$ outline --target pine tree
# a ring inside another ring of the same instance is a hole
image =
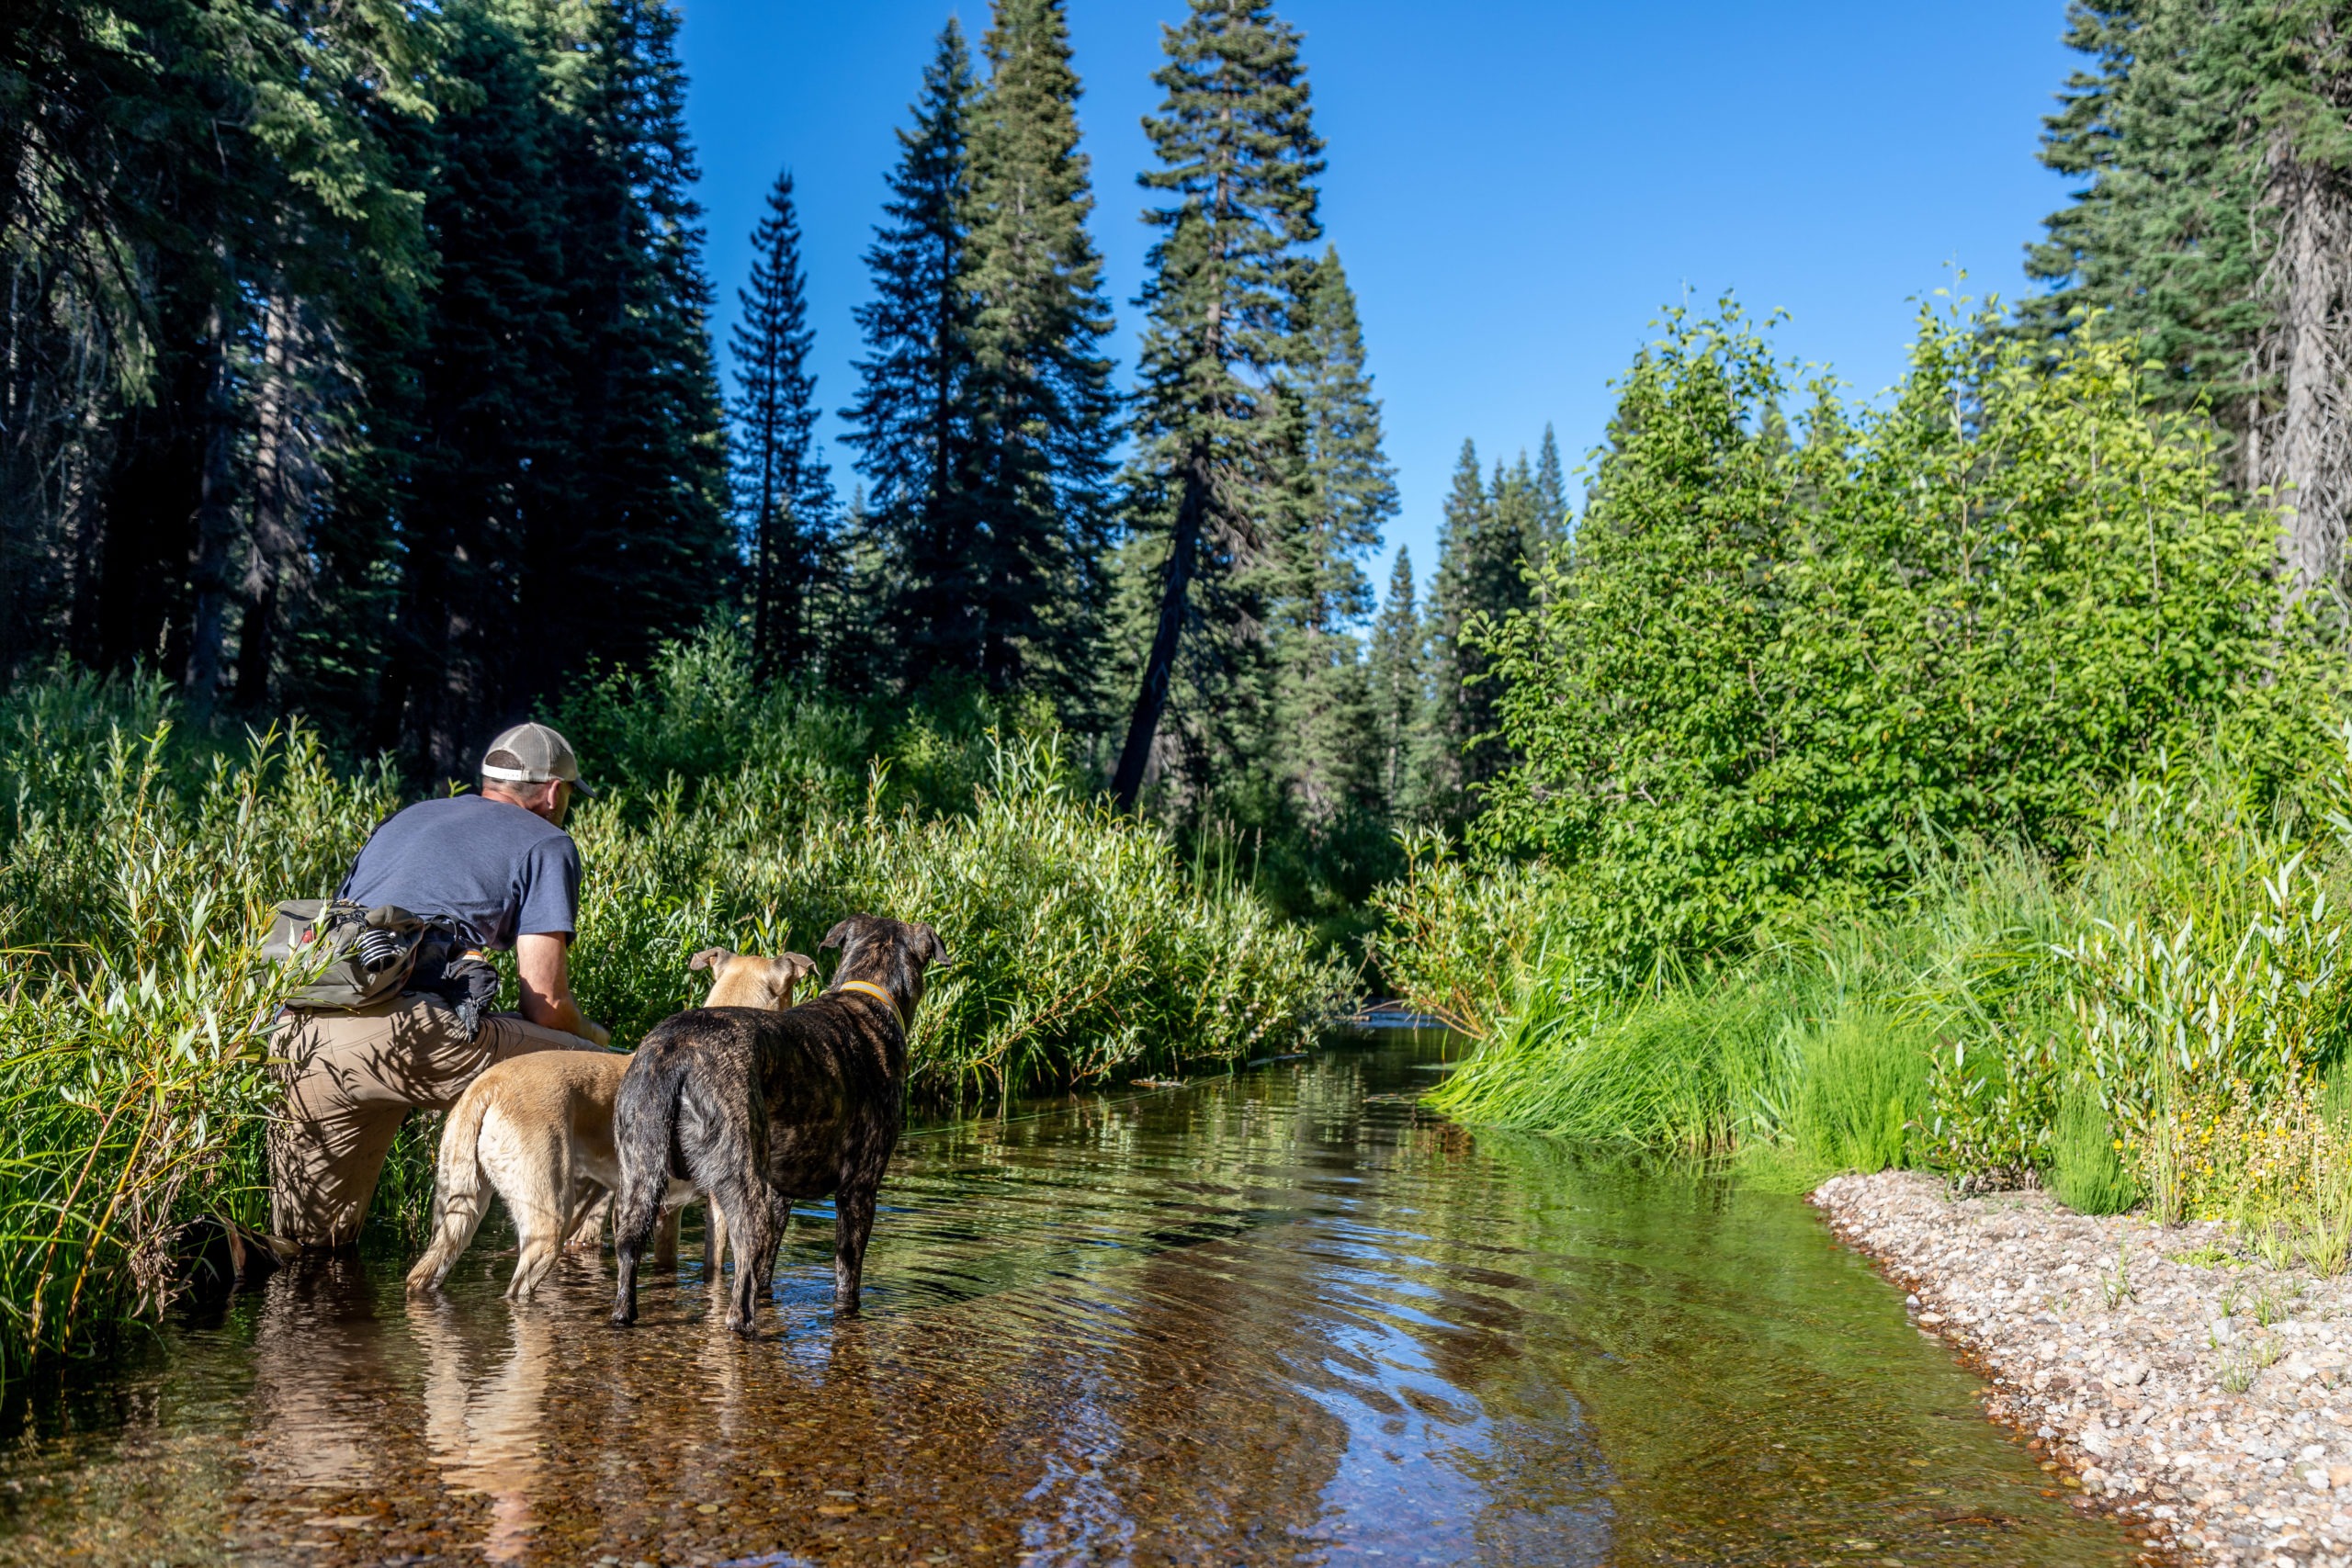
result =
[[[752,558],[754,654],[763,670],[798,671],[809,665],[817,649],[808,600],[829,558],[832,495],[829,472],[810,448],[818,412],[814,400],[815,379],[807,367],[814,333],[808,328],[791,174],[779,174],[753,237],[754,258],[749,283],[741,291],[742,318],[732,333],[739,391],[734,414],[740,436],[735,455],[737,502]]]
[[[1498,690],[1489,675],[1492,661],[1480,641],[1478,630],[1531,604],[1527,547],[1533,484],[1522,460],[1519,472],[1508,474],[1498,465],[1491,487],[1483,481],[1474,444],[1465,440],[1445,507],[1431,606],[1431,779],[1437,810],[1448,817],[1464,820],[1476,808],[1471,790],[1498,777],[1513,760],[1498,732]]]
[[[1300,250],[1320,237],[1315,179],[1323,168],[1295,34],[1262,0],[1193,0],[1185,21],[1164,35],[1165,62],[1153,78],[1167,93],[1161,112],[1144,122],[1161,166],[1141,175],[1143,185],[1170,198],[1147,217],[1161,231],[1149,254],[1150,275],[1139,300],[1150,318],[1142,354],[1132,493],[1132,568],[1159,577],[1148,646],[1112,790],[1124,807],[1136,801],[1175,681],[1187,626],[1197,622],[1187,658],[1194,693],[1188,745],[1199,770],[1230,744],[1217,734],[1225,694],[1236,684],[1231,659],[1256,657],[1249,574],[1264,564],[1264,538],[1251,500],[1287,482],[1270,468],[1272,378],[1294,362],[1313,265]]]
[[[579,347],[570,375],[579,426],[567,479],[569,515],[546,518],[526,538],[518,624],[530,629],[519,689],[507,702],[550,691],[592,651],[619,662],[640,661],[661,638],[692,630],[728,587],[713,565],[732,554],[726,503],[724,420],[707,324],[713,292],[701,266],[700,209],[690,194],[696,174],[684,124],[685,79],[674,54],[679,17],[670,0],[601,0],[591,9],[554,11],[555,30],[540,42],[558,114],[558,176],[563,191],[565,301]]]
[[[867,515],[878,554],[888,561],[874,618],[883,644],[905,659],[904,678],[918,684],[938,669],[971,668],[980,641],[979,591],[968,542],[978,527],[970,505],[974,439],[970,403],[974,368],[967,145],[975,89],[969,50],[953,17],[941,32],[910,128],[898,132],[901,156],[892,175],[885,224],[866,257],[876,296],[855,312],[867,345],[857,403],[843,412],[859,468],[870,483]]]
[[[1539,569],[1552,558],[1554,552],[1565,545],[1568,536],[1568,499],[1565,474],[1553,425],[1546,422],[1534,472],[1534,501],[1537,513],[1538,537],[1531,543],[1531,558]]]
[[[1117,405],[1102,344],[1113,323],[1086,222],[1094,203],[1075,112],[1080,86],[1071,63],[1064,0],[998,0],[982,48],[992,70],[972,124],[969,247],[976,423],[970,508],[978,526],[962,541],[973,558],[959,574],[978,591],[976,646],[962,656],[991,690],[1047,687],[1068,701],[1084,688],[1102,600],[1101,558],[1107,543],[1107,485]]]
[[[1410,820],[1425,804],[1426,790],[1417,773],[1415,759],[1427,750],[1422,739],[1428,717],[1426,633],[1416,604],[1416,583],[1408,549],[1400,547],[1393,566],[1386,597],[1372,629],[1368,659],[1381,792],[1392,821]]]
[[[1397,509],[1393,472],[1383,449],[1379,403],[1373,393],[1354,299],[1335,250],[1328,250],[1308,281],[1304,321],[1285,388],[1295,385],[1296,440],[1293,505],[1263,513],[1272,552],[1284,563],[1274,610],[1280,635],[1273,649],[1277,734],[1269,752],[1277,774],[1310,824],[1327,824],[1347,807],[1374,808],[1379,795],[1371,694],[1354,628],[1372,609],[1371,589],[1361,558],[1381,542],[1383,525]]]
[[[2068,41],[2096,62],[2074,75],[2045,130],[2042,162],[2085,181],[2073,204],[2048,220],[2049,240],[2030,250],[2028,272],[2057,286],[2021,312],[2029,328],[2054,337],[2075,331],[2086,307],[2109,311],[2106,329],[2132,333],[2161,364],[2174,407],[2211,409],[2233,440],[2235,474],[2245,489],[2271,485],[2292,513],[2282,541],[2282,575],[2291,594],[2339,577],[2346,515],[2352,507],[2352,446],[2340,439],[2348,400],[2339,369],[2352,350],[2352,63],[2345,60],[2334,9],[2311,0],[2075,0]]]
[[[572,377],[580,350],[568,295],[557,119],[538,46],[489,5],[475,0],[449,7],[451,104],[401,149],[425,192],[424,221],[437,257],[435,284],[413,320],[385,320],[366,344],[368,358],[398,375],[379,374],[375,400],[384,451],[370,485],[347,486],[341,534],[357,539],[379,527],[399,536],[397,621],[385,666],[386,728],[373,737],[444,774],[457,773],[522,682],[520,605],[532,535],[555,532],[571,516],[573,491],[566,474],[579,444]],[[370,567],[364,549],[345,566],[345,581],[363,581]]]

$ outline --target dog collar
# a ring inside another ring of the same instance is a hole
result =
[[[894,998],[886,990],[877,985],[859,980],[839,982],[836,991],[850,990],[862,991],[883,1000],[890,1009],[900,1023],[903,1031],[906,1027],[905,1021]]]

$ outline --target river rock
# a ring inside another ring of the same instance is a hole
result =
[[[2124,1516],[2185,1562],[2352,1568],[2352,1388],[2342,1388],[2352,1361],[2352,1278],[2273,1270],[2240,1253],[2227,1227],[2199,1223],[2167,1229],[2137,1215],[2093,1218],[2072,1213],[2044,1191],[2007,1191],[1956,1199],[1942,1181],[1916,1172],[1832,1179],[1812,1196],[1834,1228],[1905,1291],[1910,1319],[1972,1355],[1992,1385],[1985,1408],[2074,1475],[2088,1501]]]

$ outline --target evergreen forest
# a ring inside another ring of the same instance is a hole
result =
[[[1396,995],[1485,1043],[1434,1098],[1456,1116],[1751,1164],[1761,1179],[1904,1163],[2197,1213],[2271,1213],[2257,1170],[2185,1171],[2181,1140],[2255,1127],[2352,1172],[2352,1131],[2324,1082],[2352,1050],[2352,974],[2338,959],[2352,888],[2352,648],[2344,547],[2352,491],[2352,17],[2315,0],[2072,0],[2061,18],[2076,60],[2040,141],[2072,195],[2024,244],[2033,288],[2017,301],[1926,299],[1901,383],[1871,399],[1792,363],[1736,297],[1668,309],[1628,362],[1598,449],[1566,455],[1540,409],[1513,432],[1464,432],[1431,558],[1370,571],[1401,511],[1363,312],[1318,194],[1327,165],[1304,36],[1267,0],[1185,0],[1163,32],[1138,192],[1097,183],[1064,0],[995,0],[904,63],[905,103],[865,250],[853,385],[820,387],[794,169],[774,172],[733,310],[709,281],[673,0],[16,0],[0,18],[0,1105],[14,1109],[0,1218],[50,1246],[0,1261],[0,1360],[70,1347],[74,1318],[153,1308],[156,1235],[194,1208],[250,1203],[271,1084],[254,1066],[275,998],[225,908],[319,890],[390,808],[468,777],[486,737],[525,716],[560,723],[612,793],[583,815],[582,998],[631,1036],[690,1000],[682,962],[707,942],[808,943],[842,897],[938,923],[961,962],[918,1031],[918,1090],[956,1103],[1288,1051],[1354,999]],[[1139,209],[1152,238],[1131,342],[1120,342],[1096,230]],[[415,1223],[431,1146],[409,1141],[379,1203]],[[171,1162],[125,1134],[131,1104],[183,1134]],[[93,1169],[131,1198],[93,1219],[75,1196]]]

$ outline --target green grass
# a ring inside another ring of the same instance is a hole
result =
[[[2053,1127],[2049,1174],[2050,1188],[2067,1206],[2082,1213],[2098,1215],[2124,1213],[2137,1204],[2141,1197],[2139,1184],[2125,1165],[2116,1146],[2113,1125],[2093,1092],[2083,1087],[2066,1095]]]

